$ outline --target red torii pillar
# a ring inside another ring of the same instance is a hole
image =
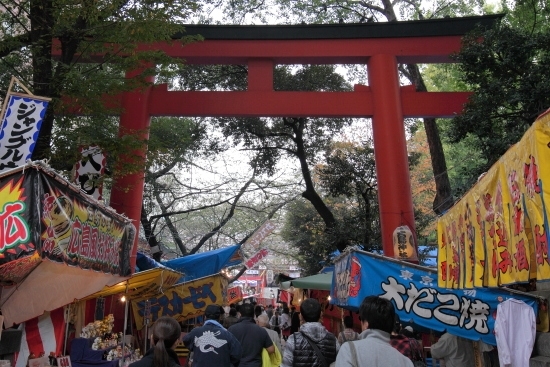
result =
[[[111,193],[110,206],[119,213],[124,213],[132,222],[136,227],[136,236],[130,260],[130,265],[133,273],[136,263],[138,236],[140,223],[145,175],[145,159],[147,152],[147,146],[145,142],[144,148],[128,153],[127,160],[136,163],[141,164],[143,168],[139,172],[129,174],[115,178],[113,184]],[[148,107],[148,102],[152,87],[150,86],[143,90],[139,90],[123,93],[122,98],[122,106],[124,110],[120,117],[119,130],[119,136],[123,136],[130,132],[140,131],[139,138],[145,140],[149,138],[148,130],[150,125],[150,117]],[[127,73],[126,78],[138,77],[139,71]],[[147,77],[146,81],[153,84],[155,79],[154,77]],[[124,156],[120,159],[124,160]]]
[[[406,138],[399,84],[399,79],[396,56],[380,54],[371,56],[368,62],[368,70],[369,86],[373,94],[374,113],[372,117],[373,123],[373,136],[378,188],[378,194],[383,250],[386,256],[394,257],[393,238],[393,232],[398,226],[408,225],[415,237],[416,244],[416,235],[408,159]]]

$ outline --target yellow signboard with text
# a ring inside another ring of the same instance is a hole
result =
[[[225,294],[227,287],[227,280],[220,274],[215,275],[176,285],[165,290],[162,294],[146,299],[136,299],[132,300],[132,307],[137,328],[140,329],[145,325],[145,319],[148,319],[152,323],[162,316],[170,316],[174,318],[178,321],[184,321],[204,314],[207,305],[214,304],[223,305],[225,298]]]
[[[546,205],[550,203],[550,153],[550,113],[540,117],[518,143],[509,149],[462,199],[438,220],[438,286],[448,288],[493,287],[522,282],[527,282],[531,279],[550,280],[550,260],[548,256],[548,209]]]

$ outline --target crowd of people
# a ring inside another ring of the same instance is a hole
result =
[[[152,347],[139,362],[134,363],[129,367],[178,367],[178,360],[173,348],[181,341],[190,351],[188,367],[333,367],[411,367],[424,365],[421,344],[414,338],[411,327],[403,328],[391,302],[378,296],[369,296],[364,299],[359,309],[361,332],[355,331],[351,315],[343,318],[344,328],[337,336],[327,330],[320,321],[322,312],[321,304],[317,300],[310,298],[303,301],[298,312],[294,307],[281,309],[270,306],[266,307],[247,303],[225,309],[219,305],[206,306],[204,323],[182,336],[180,325],[173,318],[163,317],[156,321],[152,329]],[[445,361],[448,367],[456,366],[473,367],[473,347],[466,340],[445,333],[431,348],[432,355]]]

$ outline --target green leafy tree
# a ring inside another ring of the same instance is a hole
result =
[[[2,1],[0,29],[0,86],[5,91],[12,75],[17,77],[32,90],[34,94],[53,98],[44,119],[33,159],[50,158],[50,162],[55,168],[64,169],[76,160],[76,144],[100,144],[112,160],[118,154],[140,146],[141,142],[132,137],[117,139],[117,121],[110,116],[120,114],[120,106],[106,107],[103,102],[122,92],[143,87],[147,84],[144,77],[160,73],[161,77],[168,75],[179,62],[168,57],[160,50],[138,50],[138,43],[171,41],[173,35],[184,30],[180,23],[197,9],[194,2],[168,0],[161,3],[122,0],[91,2],[80,2],[69,0],[32,0],[14,1]],[[79,106],[88,118],[69,118],[67,114],[73,106]],[[140,70],[134,78],[125,78],[125,72]],[[73,103],[61,103],[61,97],[65,97]]]
[[[448,130],[449,139],[454,143],[467,141],[480,151],[483,161],[471,175],[476,178],[485,171],[505,153],[508,148],[519,140],[538,115],[550,107],[550,85],[548,81],[548,71],[550,67],[550,51],[548,47],[550,40],[550,30],[546,27],[538,27],[526,25],[522,28],[514,28],[505,21],[498,27],[483,33],[479,32],[469,35],[465,40],[463,49],[456,57],[463,75],[464,81],[470,85],[474,92],[462,115],[458,116]]]

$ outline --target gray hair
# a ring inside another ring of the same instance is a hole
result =
[[[262,314],[257,317],[257,322],[259,326],[263,327],[268,325],[269,321],[269,319],[267,315],[266,314]]]

